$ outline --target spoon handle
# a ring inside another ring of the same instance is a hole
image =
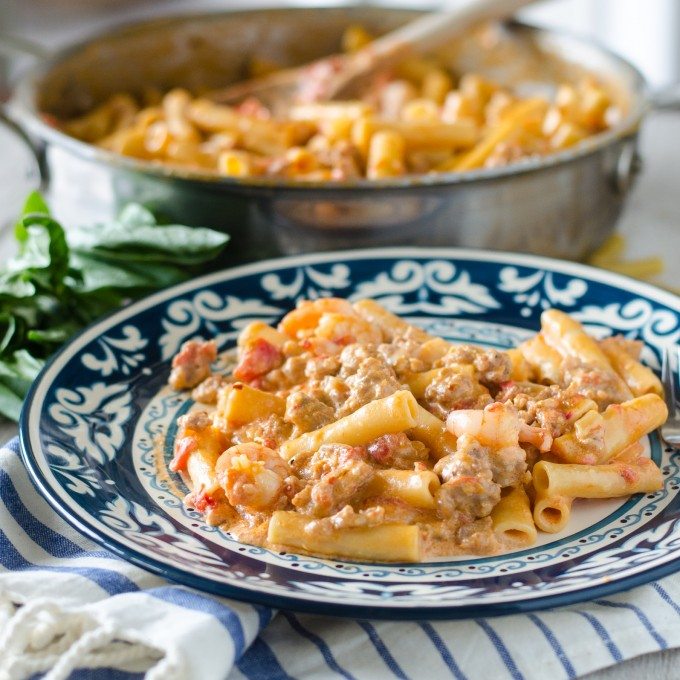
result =
[[[374,41],[366,49],[370,51],[374,59],[380,55],[390,55],[396,52],[420,52],[434,48],[459,35],[481,21],[507,18],[521,8],[536,0],[459,0],[454,8],[447,10],[428,14]]]

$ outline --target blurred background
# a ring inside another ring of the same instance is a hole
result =
[[[556,26],[591,36],[623,55],[638,66],[652,85],[658,87],[680,80],[680,2],[676,0],[545,0],[520,15],[525,19],[538,24]],[[112,23],[164,13],[177,13],[202,9],[227,9],[281,6],[314,6],[351,4],[334,0],[27,0],[0,0],[0,32],[20,35],[36,40],[46,47],[55,47],[78,38]],[[433,2],[425,0],[379,0],[371,2],[353,2],[359,4],[431,8],[454,5],[456,0]]]
[[[544,0],[520,14],[521,18],[531,23],[560,28],[593,38],[631,61],[644,74],[653,92],[680,82],[680,0]],[[250,9],[279,6],[334,6],[352,4],[432,9],[454,6],[458,0],[373,0],[369,1],[329,0],[0,0],[0,33],[25,38],[49,51],[85,38],[110,26],[155,16],[188,13],[205,10]],[[642,150],[644,170],[637,183],[618,227],[627,240],[629,256],[643,256],[677,252],[680,245],[679,214],[676,201],[677,185],[674,169],[680,156],[680,116],[673,112],[654,112],[643,127]],[[19,209],[26,192],[36,184],[34,160],[6,130],[0,129],[0,252],[8,250],[2,239],[2,224],[8,224]],[[0,48],[0,102],[9,90],[13,74],[24,66],[28,60],[4,60]],[[680,283],[676,268],[668,263],[659,282],[676,288]],[[64,206],[79,222],[82,218],[84,205],[70,203]],[[654,237],[644,236],[652,225]]]

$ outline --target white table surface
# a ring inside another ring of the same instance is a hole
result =
[[[644,162],[644,170],[632,192],[619,225],[619,232],[625,236],[627,245],[626,257],[633,258],[659,256],[664,259],[665,270],[657,280],[658,284],[680,289],[680,268],[677,263],[680,247],[680,114],[663,112],[651,115],[642,132],[641,151]],[[5,130],[0,129],[0,253],[0,263],[8,258],[13,250],[11,231],[7,226],[19,208],[25,194],[36,180],[31,174],[31,161],[24,147],[10,140]],[[680,676],[680,651],[670,650],[636,658],[613,667],[584,676],[589,680],[677,680]],[[59,195],[49,197],[56,217],[78,217],[74,207],[59,205]],[[16,425],[0,419],[0,443],[17,434]]]

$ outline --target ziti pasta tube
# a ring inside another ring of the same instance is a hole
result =
[[[508,490],[493,509],[491,515],[494,531],[500,540],[514,547],[520,547],[532,545],[536,540],[537,533],[532,514],[528,497],[522,486],[517,486]]]
[[[604,465],[559,464],[542,460],[533,467],[533,481],[537,494],[583,498],[607,498],[657,491],[663,487],[663,481],[661,472],[654,462],[647,458],[639,458],[633,462],[616,462]]]
[[[406,390],[401,390],[385,398],[369,402],[354,412],[317,430],[306,433],[295,439],[285,442],[278,451],[286,461],[301,453],[316,451],[324,444],[337,443],[353,446],[364,445],[384,434],[401,432],[413,428],[417,423],[418,404],[412,394]]]
[[[539,529],[547,533],[557,533],[563,529],[567,524],[571,515],[571,509],[573,501],[572,497],[560,495],[548,495],[536,492],[533,509],[533,516],[535,524]]]
[[[420,561],[419,530],[416,525],[396,524],[386,524],[378,526],[337,529],[326,532],[306,531],[312,519],[294,512],[275,511],[269,523],[267,539],[269,543],[300,549],[312,554],[346,557],[352,559],[378,561]]]
[[[389,469],[377,471],[377,477],[381,480],[383,487],[383,492],[395,497],[415,507],[430,509],[435,509],[435,493],[441,484],[438,476],[430,470],[422,471]]]
[[[585,444],[578,440],[575,432],[570,432],[554,440],[551,451],[564,462],[585,463],[606,462],[645,435],[658,427],[666,420],[668,413],[664,401],[655,394],[648,394],[622,403],[609,405],[601,416],[604,429],[602,448],[595,448],[589,444]],[[590,416],[586,414],[582,419]]]
[[[663,397],[663,389],[660,381],[651,369],[643,365],[626,351],[619,338],[607,338],[600,342],[600,346],[616,371],[624,380],[635,396],[640,396],[649,393],[653,393]]]

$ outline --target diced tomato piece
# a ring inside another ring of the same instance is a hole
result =
[[[213,497],[203,491],[202,493],[192,494],[190,500],[190,504],[199,512],[204,513],[217,506],[217,501]]]
[[[624,479],[626,483],[631,485],[635,483],[638,478],[638,474],[634,468],[626,465],[620,469],[620,476]]]
[[[179,390],[194,387],[210,375],[210,365],[217,357],[217,347],[214,341],[191,340],[183,344],[180,350],[172,359],[172,371],[168,381],[172,388]]]
[[[334,340],[335,343],[341,346],[345,346],[351,344],[352,344],[356,341],[354,337],[351,335],[345,335]]]
[[[389,462],[398,443],[394,441],[394,437],[389,435],[384,435],[379,437],[368,445],[367,450],[370,457],[380,464],[386,464]]]
[[[183,344],[179,352],[173,357],[172,364],[173,367],[197,363],[210,363],[216,359],[217,353],[216,343],[213,341],[204,341],[192,340]]]
[[[197,447],[197,440],[191,436],[185,436],[176,441],[174,455],[169,467],[173,472],[177,472],[186,470],[187,462],[190,455]]]
[[[281,351],[275,346],[260,337],[245,349],[233,374],[236,379],[249,382],[265,374],[271,370],[281,365],[283,357]]]

